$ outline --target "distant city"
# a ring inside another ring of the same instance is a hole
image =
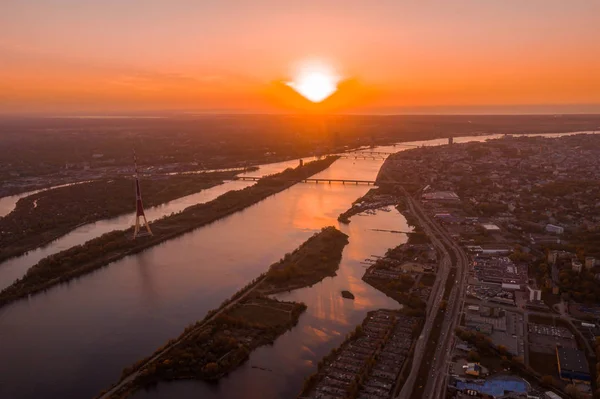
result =
[[[337,1],[260,0],[196,1],[183,0],[107,1],[26,0],[2,2],[0,20],[0,399],[600,399],[600,1],[529,0]]]
[[[2,392],[5,397],[98,397],[257,397],[270,385],[270,397],[326,398],[519,397],[586,397],[594,394],[596,375],[595,359],[600,333],[600,244],[598,240],[600,184],[600,138],[594,130],[529,134],[477,131],[476,135],[429,132],[425,141],[387,129],[388,133],[354,137],[342,130],[315,137],[305,153],[287,153],[277,142],[256,152],[256,162],[231,149],[226,135],[208,158],[199,155],[208,143],[186,135],[166,142],[163,134],[145,131],[145,122],[125,122],[140,131],[124,140],[121,134],[80,136],[76,132],[107,128],[104,122],[66,123],[52,132],[35,132],[37,120],[30,120],[22,137],[7,135],[8,142],[20,143],[25,154],[41,154],[42,163],[30,155],[5,164],[0,225],[2,243],[0,273],[4,357]],[[28,135],[50,134],[58,150],[51,160],[37,141],[28,141]],[[596,123],[595,118],[577,117],[568,122],[580,127]],[[78,364],[79,383],[69,384],[71,364]],[[22,358],[21,353],[35,343],[38,355]],[[453,125],[467,117],[438,117]],[[31,386],[26,370],[35,371],[37,384]],[[71,152],[67,136],[82,144]],[[245,394],[256,382],[262,386],[251,396]],[[498,123],[497,117],[484,118],[479,123]],[[68,360],[58,367],[50,366],[63,356]],[[161,146],[165,149],[157,159],[151,154]],[[527,122],[534,126],[540,119],[534,116]],[[61,339],[71,350],[55,345]],[[380,129],[385,120],[373,117]],[[192,386],[179,380],[199,381]]]

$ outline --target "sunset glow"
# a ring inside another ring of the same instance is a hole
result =
[[[304,67],[293,81],[287,84],[304,97],[313,102],[318,103],[324,100],[333,94],[337,89],[337,84],[339,80],[329,69],[323,66],[316,65]]]
[[[304,108],[346,113],[448,113],[595,112],[600,111],[600,24],[596,23],[600,10],[599,1],[532,0],[523,2],[467,0],[424,2],[381,1],[311,2],[265,0],[218,2],[161,1],[157,0],[123,2],[67,1],[78,6],[66,8],[62,0],[7,1],[0,15],[0,112],[120,112],[151,110],[194,110],[225,112],[287,113]],[[297,65],[314,59],[322,61],[321,70],[303,70]],[[281,93],[272,94],[272,82],[281,82]],[[346,92],[348,80],[354,82],[351,93]],[[302,99],[292,98],[298,92]]]

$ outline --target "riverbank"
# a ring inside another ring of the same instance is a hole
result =
[[[128,397],[138,390],[153,385],[160,381],[184,379],[217,380],[242,364],[253,350],[260,346],[273,343],[277,337],[297,324],[299,316],[307,308],[304,303],[281,301],[267,297],[265,293],[282,292],[287,290],[291,283],[295,288],[307,287],[323,279],[339,266],[343,249],[348,242],[347,236],[333,227],[326,227],[311,237],[295,250],[270,267],[269,271],[255,279],[216,309],[209,312],[204,319],[190,326],[176,339],[170,341],[150,356],[125,369],[119,382],[106,394],[100,398],[123,399]],[[290,267],[302,269],[302,273],[296,273],[285,279],[273,278],[273,273],[278,276],[288,275],[286,271]],[[314,273],[320,277],[306,278],[306,273]],[[316,267],[312,265],[321,262],[326,266]],[[324,268],[329,272],[323,273]]]
[[[354,201],[350,208],[338,216],[338,221],[345,224],[349,224],[352,216],[368,211],[372,211],[378,209],[397,204],[397,200],[396,195],[394,195],[395,190],[391,187],[380,187],[371,189],[363,196]]]
[[[208,381],[215,381],[232,371],[246,361],[253,350],[261,346],[273,343],[277,337],[296,325],[300,316],[306,309],[306,305],[302,303],[280,301],[265,297],[250,295],[241,301],[237,302],[206,322],[199,322],[187,328],[181,336],[167,344],[172,346],[167,350],[159,349],[156,354],[140,362],[145,365],[137,372],[131,369],[124,369],[124,376],[135,374],[130,384],[126,384],[107,396],[112,399],[125,399],[140,389],[152,386],[160,382],[187,379],[196,379]]]
[[[397,379],[410,354],[412,345],[419,332],[419,319],[404,315],[399,311],[381,309],[368,313],[363,321],[346,339],[338,348],[334,349],[318,363],[318,371],[307,379],[298,398],[342,397],[355,398],[362,394],[367,397],[371,395],[383,398],[391,398],[394,393]]]
[[[262,178],[254,185],[241,190],[231,191],[224,194],[212,201],[192,206],[177,214],[162,218],[151,223],[151,227],[154,235],[132,240],[132,229],[114,231],[91,240],[80,246],[76,246],[43,259],[30,269],[22,279],[18,280],[0,293],[0,306],[41,291],[91,272],[126,256],[134,254],[244,209],[272,195],[282,191],[307,178],[328,168],[339,157],[326,157],[328,158],[307,163],[294,169],[288,169],[280,173]]]
[[[14,210],[0,219],[0,262],[18,256],[55,240],[81,225],[133,212],[132,203],[133,179],[121,177],[119,178],[98,180],[87,183],[58,188],[33,194],[18,201]],[[152,207],[222,184],[224,180],[232,179],[237,172],[216,172],[198,175],[172,176],[162,176],[142,180],[141,184],[146,207]]]
[[[335,276],[341,260],[343,248],[348,244],[348,236],[335,228],[330,226],[310,238],[298,248],[291,253],[286,254],[280,261],[272,265],[266,275],[265,281],[260,288],[260,292],[264,295],[279,293],[313,285],[327,277]]]
[[[430,280],[437,263],[437,255],[435,251],[430,245],[428,238],[422,231],[407,233],[408,239],[407,243],[388,249],[384,257],[378,258],[364,273],[362,280],[398,302],[406,306],[405,310],[410,314],[417,316],[424,315],[427,300],[429,296],[431,284],[424,284],[425,280]]]

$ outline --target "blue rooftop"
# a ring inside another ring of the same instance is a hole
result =
[[[456,381],[456,387],[461,390],[468,389],[496,397],[504,394],[507,392],[526,393],[528,389],[528,385],[526,381],[516,377],[503,376],[479,382],[470,382]]]

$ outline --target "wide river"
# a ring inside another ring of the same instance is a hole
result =
[[[185,326],[201,318],[253,278],[325,225],[337,225],[337,215],[347,209],[354,200],[365,193],[370,187],[338,184],[298,184],[245,210],[133,256],[127,257],[93,273],[0,309],[0,398],[91,398],[117,380],[122,368],[151,353],[169,339],[178,336]],[[326,279],[312,287],[281,296],[286,299],[304,301],[308,306],[297,327],[280,337],[273,346],[260,348],[252,354],[249,362],[216,385],[191,382],[160,384],[157,389],[138,395],[154,398],[242,398],[291,398],[300,390],[304,378],[313,371],[318,360],[342,341],[344,336],[373,308],[398,306],[388,298],[361,281],[365,266],[359,262],[372,255],[383,255],[387,249],[406,241],[405,235],[373,231],[374,228],[407,231],[405,219],[394,210],[370,216],[355,216],[349,226],[338,226],[350,236],[350,244],[345,248],[338,276]],[[317,177],[346,178],[373,180],[382,164],[381,160],[340,159]],[[104,229],[123,228],[124,219],[116,218],[114,223],[105,221],[86,227],[99,230],[89,232],[75,231],[63,245],[69,246],[91,238]],[[188,205],[213,198],[204,191],[195,200],[179,199]],[[339,292],[347,288],[356,295],[355,301],[343,300]],[[420,145],[440,145],[448,141],[442,139],[405,144]],[[455,142],[483,140],[489,137],[456,137]],[[388,146],[374,150],[393,153],[404,148]],[[185,208],[183,203],[164,214]],[[264,166],[261,175],[273,166]],[[218,186],[218,193],[228,187]],[[85,238],[74,239],[81,232]]]
[[[118,229],[126,229],[134,223],[136,213],[132,213],[84,225],[77,228],[48,244],[31,251],[21,256],[10,259],[0,264],[0,290],[5,288],[24,275],[27,270],[45,257],[86,242],[105,233]],[[220,185],[146,209],[145,210],[146,217],[150,221],[181,211],[189,206],[210,201],[231,190],[237,190],[255,184],[250,181],[228,181]],[[281,172],[287,168],[297,166],[297,160],[261,165],[258,171],[238,174],[241,176],[248,175],[255,176],[262,176]],[[62,185],[43,190],[34,191],[0,199],[0,203],[4,199],[4,204],[0,211],[10,213],[18,200],[32,194],[68,185]]]

